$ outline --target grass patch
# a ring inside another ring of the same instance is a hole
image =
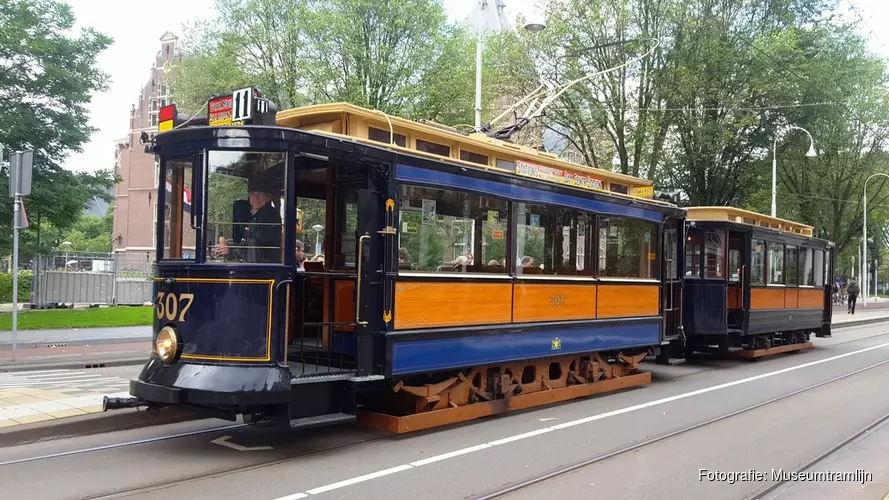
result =
[[[19,330],[114,327],[152,325],[153,307],[108,307],[79,310],[58,309],[54,310],[35,310],[19,312],[17,320]],[[2,313],[0,317],[0,330],[7,331],[12,329],[12,313]]]

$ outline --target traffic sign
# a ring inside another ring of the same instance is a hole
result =
[[[9,195],[14,198],[16,195],[25,196],[29,195],[31,191],[33,164],[33,150],[11,153],[9,159],[10,163],[9,180]]]

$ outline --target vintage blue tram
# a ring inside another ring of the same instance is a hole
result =
[[[131,399],[106,399],[105,408],[183,406],[221,418],[299,426],[358,418],[368,425],[401,432],[648,383],[651,374],[637,371],[641,361],[674,339],[681,324],[684,210],[654,199],[650,181],[567,163],[547,153],[478,134],[465,135],[433,123],[420,123],[341,103],[279,111],[251,88],[210,99],[206,117],[186,120],[171,107],[161,109],[161,125],[146,147],[159,158],[159,190],[155,295],[154,349],[131,389]],[[194,194],[190,206],[182,199],[185,188]]]

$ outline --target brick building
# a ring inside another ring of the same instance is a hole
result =
[[[144,152],[144,145],[140,143],[140,134],[145,131],[151,137],[157,132],[158,110],[169,102],[169,89],[166,83],[166,75],[174,64],[181,58],[177,36],[167,31],[160,39],[160,48],[136,103],[131,107],[128,133],[126,137],[115,141],[114,169],[122,180],[115,187],[114,200],[115,205],[112,238],[112,250],[119,255],[119,260],[128,263],[128,267],[143,267],[155,261],[155,252],[157,208],[158,166],[154,156]]]

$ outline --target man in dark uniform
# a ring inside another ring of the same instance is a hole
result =
[[[273,192],[273,187],[264,179],[259,176],[255,176],[248,182],[249,200],[237,200],[233,207],[233,225],[232,246],[236,248],[234,252],[226,245],[220,244],[216,250],[217,254],[249,263],[282,263],[282,223]]]
[[[250,180],[248,187],[251,210],[246,222],[244,233],[247,249],[246,261],[253,263],[281,263],[282,223],[281,216],[274,200],[273,189],[256,176]]]

